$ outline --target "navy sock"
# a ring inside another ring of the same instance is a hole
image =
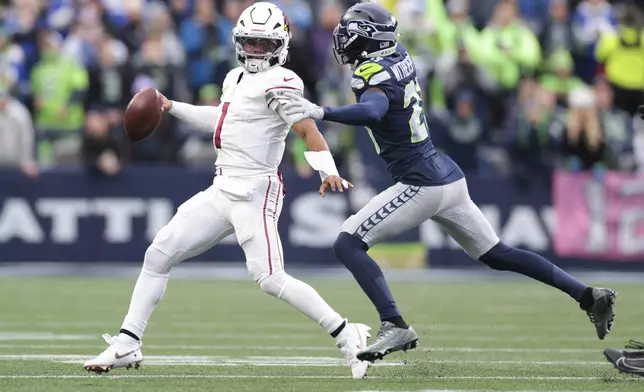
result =
[[[584,293],[588,287],[571,276],[541,256],[535,253],[510,247],[500,242],[489,251],[479,258],[479,260],[496,270],[512,271],[532,278],[546,284],[559,289],[566,293],[579,302],[581,301]]]
[[[367,252],[368,247],[363,241],[356,237],[345,232],[341,232],[334,244],[334,252],[338,258],[352,274],[365,293],[369,298],[376,308],[380,315],[381,320],[385,321],[394,320],[400,325],[395,325],[405,329],[407,325],[402,318],[381,269],[374,260],[370,258]]]

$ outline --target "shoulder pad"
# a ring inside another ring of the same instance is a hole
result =
[[[361,64],[355,71],[354,74],[354,78],[364,82],[370,86],[376,86],[381,83],[391,78],[390,74],[384,66],[376,62],[369,62]],[[355,84],[362,84],[356,81],[354,84],[352,81],[352,86]]]
[[[241,66],[230,71],[229,72],[226,76],[223,83],[222,88],[222,98],[229,91],[231,87],[233,87],[238,83],[239,79],[243,72],[243,68],[242,70]]]
[[[385,69],[382,65],[372,61],[361,64],[354,72],[354,75],[361,78],[365,80],[369,80],[372,76],[384,70]]]

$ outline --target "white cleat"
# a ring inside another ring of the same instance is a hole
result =
[[[364,349],[367,345],[367,339],[371,336],[369,332],[371,328],[366,325],[357,323],[347,323],[347,324],[340,334],[336,338],[336,345],[339,347],[351,369],[353,379],[361,379],[365,377],[367,373],[367,370],[371,363],[366,361],[361,361],[357,359],[356,355],[358,351]]]
[[[108,372],[113,369],[120,368],[133,369],[138,369],[142,363],[143,357],[141,349],[142,343],[134,341],[130,342],[121,342],[117,337],[113,337],[105,333],[102,337],[107,343],[109,347],[95,358],[85,362],[84,367],[87,371],[95,372],[99,374]]]

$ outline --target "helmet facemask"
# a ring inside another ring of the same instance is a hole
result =
[[[277,38],[271,38],[252,36],[248,36],[236,35],[234,39],[237,56],[240,63],[250,72],[256,73],[264,71],[281,62],[280,58],[284,55],[285,44],[284,40]]]

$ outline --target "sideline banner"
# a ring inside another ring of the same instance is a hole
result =
[[[156,167],[131,167],[115,178],[97,178],[79,168],[49,170],[33,181],[16,172],[0,169],[0,262],[46,261],[97,262],[141,262],[145,250],[158,230],[169,221],[178,206],[197,192],[211,186],[213,173],[209,168]],[[503,241],[508,245],[535,251],[563,267],[576,266],[608,268],[644,266],[644,182],[633,177],[608,175],[606,185],[611,192],[588,191],[590,177],[562,173],[555,179],[559,186],[558,209],[566,213],[556,226],[551,191],[543,187],[520,188],[508,180],[468,176],[468,186],[472,196]],[[353,212],[346,194],[329,194],[323,199],[317,193],[320,177],[302,178],[293,171],[285,171],[284,180],[287,191],[279,226],[287,266],[341,265],[334,255],[332,247],[343,222]],[[476,267],[482,264],[470,258],[430,220],[390,241],[388,249],[374,249],[375,255],[397,266],[423,265],[425,259],[433,267]],[[200,261],[243,262],[244,256],[233,234],[212,250],[194,258]],[[387,175],[381,175],[372,185],[381,190],[392,184]],[[560,253],[554,251],[553,238]],[[630,260],[627,264],[615,260]],[[411,250],[404,248],[416,243]],[[427,257],[420,255],[424,248]],[[603,212],[604,202],[609,208]]]
[[[554,248],[557,255],[565,257],[578,257],[598,259],[627,261],[644,259],[644,177],[628,173],[607,173],[601,183],[588,173],[579,173],[559,172],[555,174],[553,193],[556,227],[554,239]]]

